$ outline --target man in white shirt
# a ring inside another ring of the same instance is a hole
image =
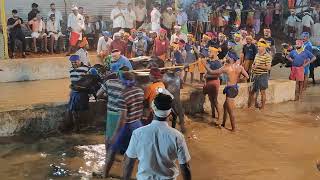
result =
[[[58,27],[62,27],[61,26],[63,20],[62,13],[58,10],[56,9],[55,4],[56,3],[51,3],[50,6],[50,11],[48,13],[48,18],[50,18],[51,14],[54,14],[55,16],[55,25],[56,23]]]
[[[135,7],[136,19],[136,29],[137,29],[144,23],[147,16],[147,8],[146,10],[144,1],[141,1],[137,4],[139,5]]]
[[[82,40],[82,33],[85,29],[84,17],[80,14],[79,15],[78,9],[75,5],[74,7],[73,5],[72,10],[73,13],[69,14],[68,18],[68,22],[67,24],[68,30],[70,33],[70,38],[68,51],[67,55],[69,55],[72,49],[76,47],[79,40]]]
[[[288,18],[286,22],[287,27],[288,31],[288,35],[290,38],[294,38],[295,36],[296,31],[297,27],[297,22],[301,22],[301,20],[297,17],[294,9],[292,9],[290,10],[291,14]]]
[[[57,23],[55,16],[55,14],[51,14],[48,21],[47,22],[47,29],[48,35],[50,38],[50,53],[53,54],[54,48],[54,42],[57,41],[59,42],[59,50],[56,52],[59,52],[63,46],[63,33],[62,35],[61,30],[60,23]]]
[[[119,1],[118,1],[115,8],[111,11],[110,19],[113,21],[113,33],[119,32],[120,29],[125,27],[125,9],[123,9],[123,3]]]
[[[179,40],[184,40],[184,42],[188,42],[188,40],[187,35],[181,32],[181,26],[175,25],[177,26],[174,26],[175,33],[172,35],[170,40],[170,44],[174,42],[179,42]]]
[[[309,34],[311,34],[312,24],[313,26],[314,22],[309,12],[305,12],[303,18],[302,17],[303,32],[309,32]]]
[[[160,26],[160,22],[161,14],[159,10],[160,9],[160,5],[157,3],[156,2],[153,6],[153,11],[152,9],[150,16],[151,14],[151,31],[157,32],[157,34],[158,34],[161,27]]]
[[[175,161],[178,159],[182,173],[183,180],[191,180],[191,171],[189,166],[189,162],[191,158],[183,135],[177,130],[170,127],[167,122],[167,118],[170,114],[173,100],[173,95],[171,94],[165,89],[160,88],[157,95],[151,105],[155,115],[153,121],[149,125],[136,129],[133,133],[127,150],[125,154],[124,166],[123,171],[124,171],[123,178],[125,180],[129,180],[131,176],[135,161],[135,158],[139,160],[137,179],[166,179],[175,180],[179,174],[178,168]]]
[[[103,62],[106,57],[110,54],[109,49],[110,45],[113,40],[110,38],[112,35],[111,33],[107,31],[103,31],[102,34],[103,36],[99,38],[97,48],[97,56],[101,64],[105,63]]]
[[[125,22],[126,22],[125,26],[125,30],[126,32],[130,32],[131,29],[136,28],[136,14],[134,10],[133,11],[133,7],[132,3],[128,3],[127,12],[126,10],[125,17]]]

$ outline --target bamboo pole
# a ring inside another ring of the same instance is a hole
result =
[[[6,17],[5,8],[5,0],[1,0],[1,4],[0,9],[1,13],[0,17],[1,15],[1,21],[3,34],[4,40],[4,59],[8,59],[9,58],[8,55],[9,55],[8,52],[8,37]]]

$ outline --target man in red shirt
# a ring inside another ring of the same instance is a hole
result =
[[[109,49],[110,47],[109,52],[112,52],[112,50],[117,49],[121,52],[121,56],[122,55],[126,54],[127,45],[121,38],[121,34],[119,33],[115,33],[114,35],[114,39],[111,43]]]
[[[169,55],[169,49],[170,43],[166,35],[167,33],[168,32],[164,29],[160,29],[159,37],[156,38],[155,41],[153,49],[153,55],[159,58],[165,62],[166,65],[170,56]]]

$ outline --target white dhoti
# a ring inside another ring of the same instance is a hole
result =
[[[64,35],[60,32],[58,33],[56,33],[50,32],[49,35],[49,37],[53,36],[56,41],[62,36]]]
[[[31,35],[32,38],[38,38],[36,39],[45,37],[48,35],[46,33],[32,32]]]

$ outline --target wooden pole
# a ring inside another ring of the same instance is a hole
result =
[[[5,9],[5,0],[1,0],[1,4],[0,9],[1,13],[0,17],[1,15],[1,21],[3,34],[4,40],[4,58],[6,59],[10,58],[7,56],[9,55],[8,52],[8,40],[7,23]]]

